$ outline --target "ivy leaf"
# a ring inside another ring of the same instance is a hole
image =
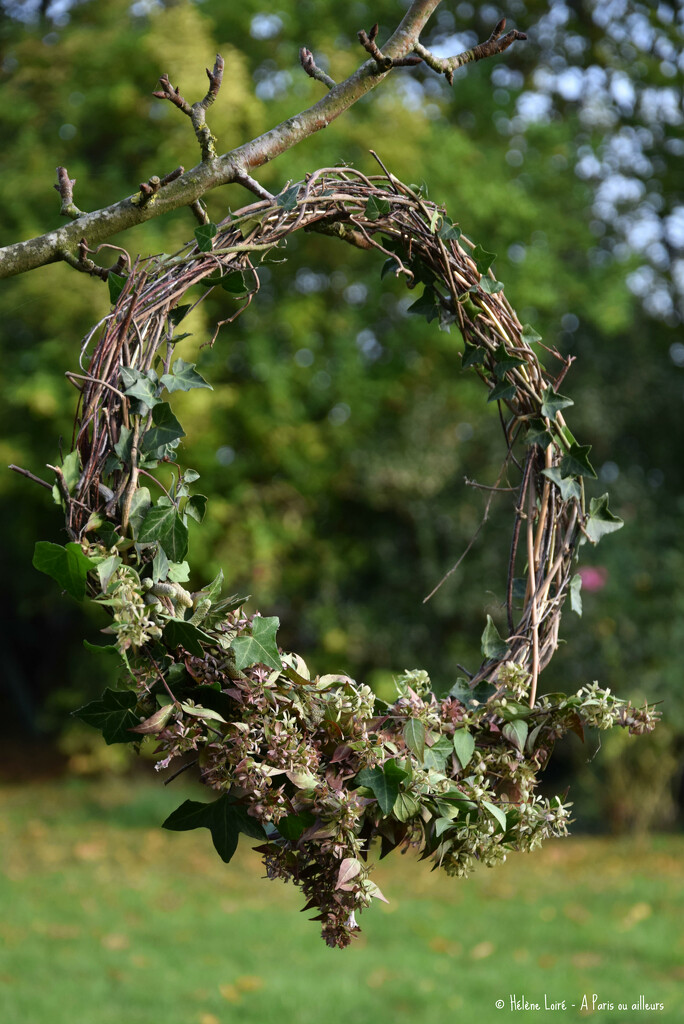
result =
[[[483,276],[479,283],[480,289],[487,294],[492,295],[498,294],[499,292],[503,291],[504,287],[503,283]]]
[[[584,476],[596,478],[597,475],[588,459],[588,454],[591,449],[591,445],[582,446],[574,442],[570,448],[569,452],[563,456],[560,465],[560,473],[562,478],[574,476]]]
[[[111,305],[115,305],[125,285],[127,278],[110,271],[107,278]]]
[[[177,306],[169,311],[168,318],[172,325],[176,326],[184,319],[191,307],[190,303]],[[184,337],[188,337],[191,335],[181,335],[183,336],[174,337],[174,342],[180,341]]]
[[[84,555],[80,545],[75,542],[70,542],[63,546],[49,542],[39,541],[35,545],[32,563],[36,569],[50,576],[71,596],[80,602],[85,596],[87,575],[89,571],[95,568],[96,562]]]
[[[92,653],[104,655],[108,657],[116,657],[118,661],[121,659],[121,655],[116,645],[115,644],[103,645],[95,644],[85,639],[83,641],[83,647]]]
[[[553,439],[551,434],[546,428],[544,419],[534,419],[529,421],[525,441],[526,445],[538,445],[544,450],[551,444]]]
[[[448,217],[444,217],[442,223],[438,232],[438,236],[445,241],[457,241],[460,239],[462,232],[460,228],[454,225]]]
[[[195,494],[188,498],[183,510],[184,514],[189,516],[197,522],[201,523],[205,515],[208,499],[205,495]]]
[[[381,280],[383,280],[390,272],[395,273],[399,268],[399,263],[394,258],[390,257],[384,261],[381,271]]]
[[[168,830],[185,831],[205,827],[210,830],[214,847],[221,858],[226,864],[230,861],[237,847],[240,833],[259,839],[266,839],[266,833],[256,819],[248,815],[245,808],[233,802],[228,794],[224,794],[216,801],[209,803],[187,800],[174,811],[164,822],[162,827]]]
[[[186,560],[181,562],[172,562],[168,563],[168,577],[172,582],[181,583],[187,582],[190,577],[190,569],[189,564]]]
[[[454,732],[453,741],[453,746],[460,765],[462,770],[466,768],[471,759],[475,749],[475,741],[472,735],[467,728],[459,728]]]
[[[624,524],[623,520],[613,514],[608,507],[609,496],[607,493],[598,498],[592,498],[590,503],[589,516],[585,528],[589,540],[596,545],[604,535],[620,530]]]
[[[542,337],[530,324],[525,324],[522,329],[521,338],[524,343],[530,344],[542,341]]]
[[[182,561],[188,550],[188,531],[174,506],[157,506],[150,509],[147,513],[138,532],[137,542],[144,543],[158,541],[169,559],[177,562]]]
[[[409,749],[422,761],[425,750],[425,744],[426,732],[425,725],[419,719],[413,718],[408,718],[403,728],[403,737]]]
[[[506,815],[502,808],[488,801],[483,800],[482,805],[499,824],[503,832],[506,832],[507,824]]]
[[[131,458],[132,438],[132,430],[126,426],[121,426],[118,440],[114,446],[114,450],[123,463],[129,463]]]
[[[117,555],[112,555],[97,564],[97,571],[102,592],[106,593],[113,574],[122,563],[121,557]]]
[[[518,367],[525,365],[525,360],[509,354],[503,345],[500,345],[494,355],[495,360],[494,371],[499,380],[503,380],[506,373]]]
[[[581,496],[581,490],[577,481],[573,477],[563,478],[561,474],[559,467],[551,467],[542,471],[543,475],[547,476],[560,490],[562,500],[567,501],[573,499],[580,500]]]
[[[580,573],[574,575],[571,581],[569,590],[571,610],[581,617],[583,610],[581,591],[582,585],[582,579]]]
[[[131,367],[121,366],[120,371],[125,390],[124,394],[128,397],[141,401],[151,409],[161,401],[156,394],[158,386],[156,373],[152,370],[145,373]]]
[[[100,699],[92,702],[73,712],[74,716],[100,730],[105,740],[108,745],[124,742],[132,742],[136,738],[128,731],[139,724],[135,711],[137,700],[136,694],[131,690],[117,691],[107,688]]]
[[[61,467],[63,480],[69,493],[72,494],[77,484],[80,477],[81,469],[80,456],[78,450],[74,450],[67,455],[64,459]],[[59,506],[63,505],[64,499],[60,487],[56,483],[52,488],[52,494],[55,504]]]
[[[509,648],[508,643],[501,637],[491,615],[487,614],[487,622],[481,638],[481,650],[483,655],[489,659],[501,659],[506,657],[509,652]]]
[[[171,618],[163,629],[163,639],[168,648],[174,650],[181,646],[191,654],[199,658],[203,657],[204,653],[201,641],[210,642],[210,638],[190,622]]]
[[[447,758],[453,751],[453,746],[451,741],[445,736],[440,736],[438,740],[430,747],[426,747],[423,759],[423,766],[427,769],[433,769],[440,772],[443,770]]]
[[[364,212],[367,219],[371,221],[377,221],[380,217],[389,213],[391,208],[388,200],[372,195],[367,201]]]
[[[277,195],[276,200],[277,205],[288,212],[292,211],[297,205],[297,198],[299,190],[299,185],[294,185]]]
[[[279,621],[278,617],[257,617],[253,618],[251,635],[243,635],[235,638],[230,647],[235,652],[236,667],[239,671],[257,664],[263,664],[275,669],[282,669],[282,664],[275,639]]]
[[[503,736],[517,749],[522,752],[528,733],[528,723],[521,719],[514,719],[505,724],[502,729]]]
[[[213,391],[213,388],[195,369],[196,364],[185,362],[182,358],[178,358],[173,364],[172,373],[162,375],[160,382],[166,387],[169,392],[182,391],[188,391],[193,388],[207,388]]]
[[[151,495],[149,489],[145,486],[136,489],[133,495],[129,511],[129,522],[134,539],[138,539],[138,534],[143,521],[151,507]]]
[[[489,393],[487,400],[488,403],[500,400],[507,401],[515,397],[517,390],[515,385],[505,380],[498,383]]]
[[[142,440],[141,449],[142,453],[150,453],[185,436],[185,432],[167,402],[161,402],[153,408],[152,413],[153,426],[146,432]]]
[[[393,815],[399,822],[405,822],[414,817],[420,812],[420,804],[416,798],[410,794],[403,792],[399,792],[393,805],[392,810]]]
[[[496,688],[493,684],[482,681],[472,689],[464,678],[458,678],[455,683],[448,692],[448,696],[453,697],[469,708],[478,704],[485,704],[489,698],[496,692]]]
[[[218,229],[216,224],[211,222],[201,225],[195,228],[194,233],[198,248],[202,252],[211,252],[213,245],[213,239],[216,235]]]
[[[355,776],[355,784],[371,789],[384,815],[390,814],[397,798],[401,782],[408,777],[408,773],[398,767],[394,760],[388,760],[383,767],[376,767],[372,769],[364,769]]]
[[[218,574],[210,584],[202,590],[203,597],[210,600],[214,604],[220,595],[224,579],[223,569],[220,569]]]
[[[153,582],[164,582],[167,578],[169,570],[169,562],[163,548],[158,543],[152,565],[152,578]]]
[[[425,317],[428,323],[437,318],[439,314],[439,307],[436,293],[434,288],[428,285],[424,289],[423,295],[409,306],[407,312]]]
[[[481,245],[477,245],[472,252],[472,257],[476,262],[478,270],[481,275],[486,275],[495,259],[496,259],[496,254],[486,251]]]
[[[574,401],[571,399],[556,393],[550,384],[544,391],[542,396],[543,402],[541,408],[541,415],[555,421],[556,414],[563,409],[574,405]]]
[[[486,354],[486,349],[466,343],[464,352],[462,356],[462,368],[464,369],[474,365],[483,365]]]

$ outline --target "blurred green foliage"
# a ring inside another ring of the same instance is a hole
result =
[[[565,752],[557,771],[584,771],[582,819],[610,819],[619,826],[669,823],[684,725],[680,680],[684,625],[682,587],[682,346],[680,324],[684,237],[676,107],[681,106],[682,72],[667,45],[682,44],[676,5],[621,5],[505,0],[501,9],[531,37],[501,57],[460,70],[452,90],[428,70],[399,72],[332,125],[257,173],[274,193],[314,168],[345,161],[374,174],[373,148],[398,177],[426,185],[467,235],[497,253],[496,273],[522,320],[533,324],[548,345],[578,358],[562,388],[575,398],[571,427],[594,446],[591,457],[627,530],[581,556],[601,569],[599,592],[585,592],[583,621],[567,613],[562,635],[569,641],[542,678],[549,691],[599,680],[625,696],[661,700],[668,725],[653,742],[670,770],[655,777],[644,760],[612,746],[585,769],[586,753]],[[504,450],[498,420],[477,382],[459,370],[460,339],[405,313],[413,297],[390,276],[380,281],[381,260],[319,236],[289,238],[285,265],[267,264],[257,302],[200,354],[215,322],[237,308],[225,294],[209,296],[187,322],[194,336],[181,347],[216,390],[177,395],[175,407],[189,431],[180,461],[200,471],[211,511],[192,548],[205,580],[223,566],[229,588],[253,594],[252,606],[281,617],[281,642],[305,654],[318,671],[344,671],[390,695],[392,673],[416,666],[427,667],[439,692],[453,683],[457,662],[474,665],[485,615],[500,616],[514,497],[497,496],[486,528],[465,562],[426,606],[422,599],[460,555],[479,524],[487,494],[464,486],[464,477],[493,485]],[[110,2],[55,5],[4,3],[0,24],[3,95],[0,129],[10,143],[0,155],[0,242],[11,243],[59,224],[53,167],[63,163],[77,180],[75,200],[82,209],[95,209],[136,191],[141,180],[198,162],[196,142],[186,118],[150,95],[162,71],[192,101],[206,90],[205,67],[219,50],[226,59],[226,82],[208,120],[224,152],[315,101],[323,89],[298,67],[297,49],[306,43],[337,80],[352,71],[363,56],[354,34],[377,19],[385,36],[404,10],[395,0],[344,4],[283,1],[274,11],[266,2]],[[35,540],[61,540],[59,516],[47,493],[9,472],[0,475],[6,589],[10,603],[3,675],[14,708],[3,726],[40,732],[61,730],[71,709],[100,692],[107,675],[79,645],[105,624],[94,610],[75,606],[29,567]],[[76,397],[63,372],[76,367],[80,338],[109,307],[106,287],[60,264],[3,283],[0,294],[3,365],[0,454],[37,473],[69,446]],[[452,52],[488,35],[500,9],[463,3],[439,9],[425,40]],[[134,253],[171,252],[192,234],[192,215],[179,211],[114,239]],[[628,760],[659,792],[649,817],[621,771]],[[213,221],[252,199],[237,185],[206,197]]]

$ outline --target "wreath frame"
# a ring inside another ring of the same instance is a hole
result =
[[[33,562],[79,598],[87,593],[111,612],[114,648],[126,662],[126,682],[75,714],[102,729],[107,742],[131,742],[155,735],[164,768],[176,757],[193,754],[173,776],[197,763],[201,780],[222,794],[213,804],[187,801],[163,824],[174,831],[208,826],[220,856],[229,861],[241,832],[259,839],[269,875],[291,879],[302,888],[329,944],[344,946],[358,930],[355,913],[382,895],[368,876],[371,840],[380,838],[383,853],[411,844],[452,874],[465,874],[476,861],[495,865],[512,849],[531,849],[549,835],[566,835],[570,805],[541,799],[534,791],[558,735],[590,725],[649,731],[658,717],[651,708],[636,709],[594,685],[571,695],[538,696],[538,676],[556,652],[562,607],[569,592],[576,601],[580,584],[572,569],[580,542],[596,542],[623,524],[609,511],[607,494],[586,504],[583,478],[595,476],[585,447],[573,437],[562,412],[574,403],[557,391],[571,363],[519,320],[491,269],[494,256],[465,237],[442,208],[380,166],[384,173],[370,177],[351,167],[321,168],[273,198],[250,204],[217,225],[206,223],[195,230],[195,239],[171,256],[121,260],[108,279],[114,308],[84,337],[79,372],[67,374],[80,391],[71,452],[54,472],[70,541],[62,554],[39,542]],[[215,328],[233,321],[247,309],[260,288],[256,263],[298,229],[323,233],[386,256],[384,270],[425,289],[410,309],[445,328],[455,323],[464,338],[463,367],[473,367],[498,407],[507,448],[501,473],[511,464],[521,473],[507,569],[506,636],[501,636],[489,615],[482,637],[483,662],[469,680],[459,680],[444,699],[435,696],[426,673],[413,669],[398,680],[399,700],[383,709],[368,688],[342,675],[312,678],[302,658],[277,648],[277,619],[244,614],[242,598],[219,601],[222,576],[194,595],[183,588],[188,516],[201,520],[206,502],[188,492],[194,477],[183,473],[153,506],[140,480],[161,462],[173,462],[183,430],[160,393],[207,384],[191,364],[172,360],[178,324],[192,307],[179,305],[187,290],[197,284],[231,290],[241,299],[237,310]],[[514,586],[517,565],[525,564],[522,610],[516,617]],[[538,344],[561,364],[554,376],[543,367],[533,345]]]

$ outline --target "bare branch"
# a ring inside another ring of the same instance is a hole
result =
[[[76,183],[76,179],[70,179],[66,168],[58,165],[57,170],[57,183],[53,186],[60,195],[61,203],[60,214],[73,220],[83,215],[83,212],[75,204],[73,200],[73,188]]]
[[[204,98],[191,106],[180,93],[179,87],[173,88],[166,73],[159,78],[162,89],[153,93],[155,97],[169,100],[191,119],[200,147],[203,161],[208,162],[216,159],[215,139],[211,132],[206,124],[206,112],[216,99],[222,83],[224,67],[224,61],[221,55],[217,54],[213,70],[205,69],[209,80],[209,88]]]
[[[394,67],[405,66],[414,66],[422,62],[422,58],[414,55],[393,58],[382,53],[375,42],[379,28],[377,22],[371,29],[368,35],[363,29],[357,33],[359,40],[364,48],[371,56],[375,62],[379,73],[386,73]]]
[[[0,278],[9,277],[61,260],[76,261],[80,242],[84,236],[91,247],[96,247],[117,233],[184,206],[191,207],[211,189],[240,181],[253,191],[260,186],[250,176],[250,172],[275,158],[327,126],[383,80],[387,72],[379,70],[376,60],[370,59],[313,105],[254,139],[220,156],[216,156],[213,138],[204,121],[205,112],[219,91],[222,68],[218,58],[213,72],[209,73],[210,87],[204,99],[191,107],[165,75],[161,77],[162,91],[154,94],[175,104],[191,119],[202,148],[202,163],[172,178],[154,196],[154,202],[146,201],[141,191],[112,205],[93,212],[80,214],[78,220],[43,235],[0,249]],[[383,59],[392,59],[392,68],[414,52],[423,55],[418,41],[422,30],[441,0],[413,0],[398,27],[380,52]],[[525,38],[521,32],[510,34],[503,39],[490,41],[454,59],[460,65],[501,51],[516,38]],[[433,62],[437,59],[426,51]],[[444,71],[441,64],[435,70]]]
[[[191,211],[201,226],[209,223],[210,219],[206,210],[202,203],[199,199],[188,205]]]
[[[504,18],[498,22],[487,41],[479,44],[471,50],[464,51],[456,56],[442,59],[436,57],[418,41],[415,45],[414,50],[432,69],[445,76],[450,85],[453,85],[454,71],[468,63],[474,62],[502,53],[516,40],[527,40],[526,34],[514,29],[502,37],[506,24],[506,19]]]
[[[334,80],[317,66],[314,59],[313,54],[308,48],[302,47],[299,52],[300,62],[305,72],[312,78],[322,83],[329,89],[334,88],[336,84]]]

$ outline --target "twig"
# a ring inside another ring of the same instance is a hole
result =
[[[316,65],[312,52],[307,47],[302,47],[299,52],[300,62],[305,72],[312,78],[322,83],[329,89],[334,88],[336,84],[334,80]]]
[[[454,71],[468,63],[478,61],[502,53],[517,40],[527,40],[527,35],[517,30],[512,30],[503,36],[507,20],[503,17],[495,27],[488,40],[455,56],[441,59],[436,57],[425,47],[419,42],[415,43],[414,50],[432,69],[445,76],[450,85],[453,85]]]
[[[189,208],[201,226],[209,223],[210,219],[206,210],[200,199],[189,204]]]
[[[272,201],[275,197],[258,182],[253,178],[243,169],[237,169],[235,176],[235,181],[246,188],[261,199]]]
[[[188,762],[187,762],[178,769],[170,776],[164,780],[164,785],[168,785],[184,772],[198,763],[199,758],[195,758]]]
[[[527,535],[528,575],[530,590],[532,658],[529,706],[534,708],[539,672],[539,647],[536,572],[534,548],[534,531],[533,524],[535,509],[535,490],[534,485],[529,489]]]
[[[363,29],[357,32],[359,41],[375,62],[379,73],[384,73],[390,70],[394,67],[407,66],[415,66],[422,63],[422,57],[414,55],[405,56],[398,58],[393,58],[382,53],[375,41],[379,28],[377,23],[373,25],[368,35]]]
[[[209,88],[202,100],[198,101],[191,106],[180,93],[179,86],[174,89],[169,80],[168,74],[163,74],[160,78],[161,90],[156,91],[152,94],[159,99],[167,99],[191,119],[200,146],[203,162],[211,163],[217,156],[215,145],[215,139],[206,123],[206,112],[216,99],[222,83],[224,68],[224,61],[221,55],[217,54],[213,70],[205,69],[209,80]]]
[[[52,490],[53,485],[48,482],[43,480],[24,468],[11,464],[7,468],[46,488]]]
[[[62,166],[57,166],[57,183],[53,186],[60,196],[61,200],[60,214],[73,220],[83,215],[83,212],[75,204],[73,200],[73,188],[77,179],[70,179],[66,168]]]

